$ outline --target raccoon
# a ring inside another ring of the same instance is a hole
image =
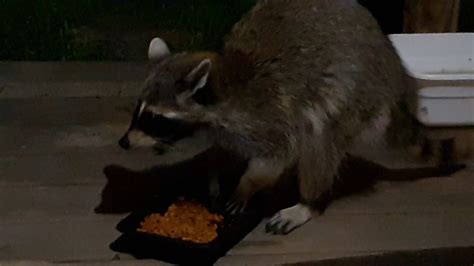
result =
[[[196,125],[207,132],[215,145],[234,152],[248,159],[248,165],[232,198],[227,205],[227,212],[240,213],[255,193],[274,184],[287,169],[296,169],[300,195],[299,203],[276,213],[267,224],[268,231],[278,234],[286,234],[310,220],[317,203],[331,194],[338,177],[338,169],[355,139],[384,109],[392,110],[393,121],[407,121],[407,139],[416,140],[411,114],[416,110],[416,96],[415,83],[407,74],[395,49],[380,29],[376,21],[366,9],[353,0],[261,0],[232,28],[221,52],[171,53],[163,40],[156,38],[150,43],[150,57],[156,64],[145,82],[145,87],[140,97],[137,116],[149,113],[175,121]],[[401,135],[403,127],[394,125],[389,128],[390,141],[401,142],[395,136]]]

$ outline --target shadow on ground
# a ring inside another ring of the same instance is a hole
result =
[[[158,166],[141,170],[133,170],[117,165],[108,165],[103,169],[108,182],[102,191],[101,201],[95,211],[103,214],[124,213],[149,209],[158,202],[174,199],[178,196],[187,196],[198,199],[215,207],[226,199],[236,186],[245,169],[247,161],[229,152],[214,147],[189,160],[170,165]],[[332,194],[321,198],[316,207],[322,211],[335,199],[359,193],[369,193],[373,191],[373,186],[377,180],[402,181],[410,181],[425,178],[444,176],[448,177],[453,173],[463,168],[463,166],[457,165],[438,167],[399,169],[390,169],[375,163],[353,156],[347,156],[341,167],[338,181]],[[270,215],[277,210],[295,203],[298,199],[297,180],[294,175],[296,169],[288,169],[279,182],[271,189],[261,192],[259,199],[266,214]],[[209,183],[212,176],[218,176],[221,195],[218,199],[209,196]]]
[[[95,211],[103,214],[122,213],[145,210],[153,207],[154,203],[158,202],[179,196],[189,196],[208,203],[211,200],[209,196],[209,180],[214,175],[219,175],[220,180],[225,180],[222,185],[221,192],[228,192],[237,182],[239,177],[245,169],[246,161],[238,158],[229,153],[222,152],[216,149],[210,149],[189,160],[170,165],[158,166],[142,170],[133,170],[117,165],[109,165],[105,167],[103,171],[107,179],[107,183],[102,192],[101,201]]]

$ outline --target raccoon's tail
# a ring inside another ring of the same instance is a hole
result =
[[[374,185],[377,181],[381,181],[402,182],[413,181],[431,178],[449,178],[455,173],[467,167],[463,164],[448,164],[429,167],[405,168],[388,168],[380,164],[364,159],[364,158],[348,154],[341,165],[339,176],[335,185],[334,192],[334,196],[336,197],[346,196],[352,194],[371,191]]]

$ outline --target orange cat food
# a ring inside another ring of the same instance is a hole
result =
[[[196,202],[180,200],[171,205],[165,214],[163,215],[155,213],[148,216],[141,223],[141,227],[137,229],[137,231],[159,235],[165,237],[190,241],[203,244],[208,243],[215,239],[217,236],[217,229],[219,224],[223,222],[223,217],[220,215],[210,213],[204,206]]]

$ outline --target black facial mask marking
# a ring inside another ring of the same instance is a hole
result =
[[[177,120],[169,119],[163,116],[159,115],[155,115],[149,111],[143,110],[140,115],[140,109],[142,104],[142,100],[139,100],[134,111],[131,123],[129,129],[129,131],[136,129],[141,131],[147,135],[156,139],[163,143],[171,144],[183,138],[191,136],[195,130],[195,126],[192,124]]]
[[[141,115],[137,120],[134,128],[138,129],[142,131],[147,135],[156,138],[160,139],[160,141],[165,142],[169,144],[186,137],[191,136],[194,131],[194,127],[192,124],[186,123],[182,121],[169,119],[163,116],[159,115],[155,115],[150,112],[144,111]]]

